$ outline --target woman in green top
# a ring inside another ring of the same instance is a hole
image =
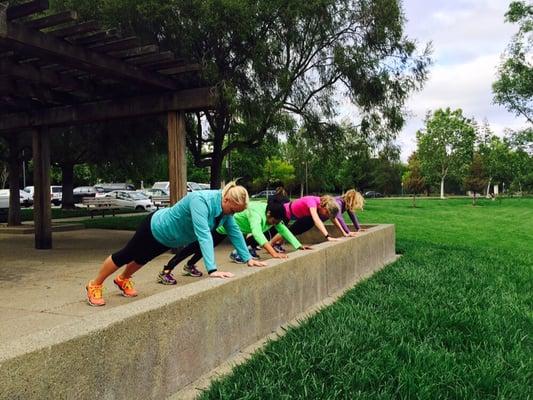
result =
[[[283,204],[277,201],[272,201],[267,204],[258,202],[252,202],[248,204],[248,208],[241,212],[234,214],[235,221],[244,236],[251,234],[251,236],[247,239],[247,243],[256,242],[260,245],[274,258],[287,258],[286,254],[276,252],[265,237],[264,233],[274,226],[283,238],[288,242],[296,249],[310,249],[310,247],[301,244],[282,222],[285,211]],[[177,254],[163,267],[163,271],[158,275],[158,282],[163,284],[170,285],[177,283],[172,275],[172,270],[182,261],[186,258],[192,255],[183,268],[184,272],[188,275],[199,277],[203,273],[197,269],[195,264],[203,257],[197,241],[185,247]],[[227,232],[223,226],[219,226],[218,229],[212,231],[213,241],[214,247],[222,242],[227,236]],[[238,257],[229,257],[236,262],[241,262]]]

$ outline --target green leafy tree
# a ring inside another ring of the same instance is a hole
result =
[[[436,110],[433,114],[428,113],[425,120],[425,128],[417,132],[418,147],[417,152],[423,175],[429,182],[440,182],[440,196],[444,199],[445,180],[450,175],[461,176],[472,157],[476,134],[475,125],[473,121],[463,116],[461,108],[453,111],[448,108]]]
[[[407,193],[411,193],[413,196],[413,207],[416,207],[416,195],[422,193],[426,187],[426,183],[421,171],[420,163],[415,152],[409,157],[408,162],[407,170],[403,173],[402,180],[403,186]]]
[[[531,56],[531,52],[533,48],[533,4],[522,1],[512,1],[505,16],[506,22],[517,24],[519,28],[517,33],[513,36],[512,40],[504,54],[503,59],[498,71],[498,78],[493,85],[494,99],[495,103],[502,105],[508,110],[519,116],[526,118],[529,123],[533,123],[533,60]]]
[[[294,167],[286,161],[273,157],[275,158],[269,158],[264,165],[262,177],[261,176],[260,181],[268,187],[272,187],[274,185],[278,182],[281,182],[285,185],[291,185],[295,177],[294,172]]]
[[[503,140],[492,134],[492,133],[486,124],[480,138],[478,146],[478,151],[483,164],[487,179],[486,196],[488,197],[490,193],[490,187],[492,183],[500,185],[504,182],[510,182],[512,179],[512,150],[507,140]]]
[[[203,135],[197,135],[197,131],[189,132],[188,145],[196,164],[211,165],[211,186],[219,186],[224,157],[236,148],[257,145],[268,135],[283,132],[287,112],[309,122],[318,123],[335,115],[336,106],[334,93],[343,90],[359,109],[361,129],[383,136],[393,136],[403,125],[402,107],[407,97],[425,81],[429,62],[429,48],[419,52],[415,41],[404,34],[404,17],[399,0],[315,0],[303,2],[296,0],[251,1],[213,0],[54,0],[57,7],[72,7],[111,26],[120,25],[125,33],[133,32],[147,39],[156,40],[181,58],[202,63],[204,83],[216,86],[219,101],[213,110],[200,114],[210,129]]]
[[[464,179],[464,183],[465,189],[473,192],[473,206],[477,205],[476,204],[476,195],[484,190],[487,180],[482,158],[479,153],[475,153],[473,157],[472,161],[468,169],[468,172]]]

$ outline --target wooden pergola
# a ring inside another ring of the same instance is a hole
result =
[[[214,107],[213,88],[203,87],[198,75],[201,66],[176,59],[171,51],[161,51],[156,44],[143,44],[135,37],[120,37],[114,30],[101,30],[96,21],[79,21],[75,12],[69,11],[40,17],[35,15],[48,9],[48,0],[37,0],[18,5],[0,2],[0,133],[7,138],[10,149],[16,152],[19,134],[31,130],[34,165],[34,203],[35,247],[39,249],[52,248],[50,189],[50,127],[71,126],[123,118],[167,114],[170,193],[172,204],[186,194],[185,113]],[[19,206],[19,162],[10,162],[10,210]]]

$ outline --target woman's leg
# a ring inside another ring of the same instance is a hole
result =
[[[227,235],[219,233],[220,232],[214,231],[212,232],[213,242],[213,246],[215,247],[219,245],[226,237]],[[193,256],[193,257],[186,262],[190,266],[196,265],[195,264],[203,257],[199,246],[198,245],[198,249]]]
[[[200,251],[199,243],[196,241],[186,246],[177,253],[163,268],[164,273],[169,273],[182,261],[186,258],[193,254],[195,254]]]
[[[307,216],[296,220],[289,228],[289,229],[293,235],[299,235],[306,232],[311,229],[314,225],[314,222],[311,216]]]

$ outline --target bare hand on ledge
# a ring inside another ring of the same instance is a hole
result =
[[[343,239],[341,238],[328,237],[327,240],[330,241],[340,241]]]
[[[218,278],[229,278],[234,277],[234,274],[230,272],[219,271],[215,271],[209,275],[209,277]]]
[[[265,262],[258,261],[253,259],[250,259],[247,263],[248,266],[251,267],[263,267],[267,265]]]
[[[300,245],[302,246],[298,248],[301,250],[313,250],[313,248],[311,246],[307,245]]]
[[[277,253],[274,255],[272,255],[272,258],[284,258],[282,259],[288,258],[288,255],[287,255],[283,253]]]

